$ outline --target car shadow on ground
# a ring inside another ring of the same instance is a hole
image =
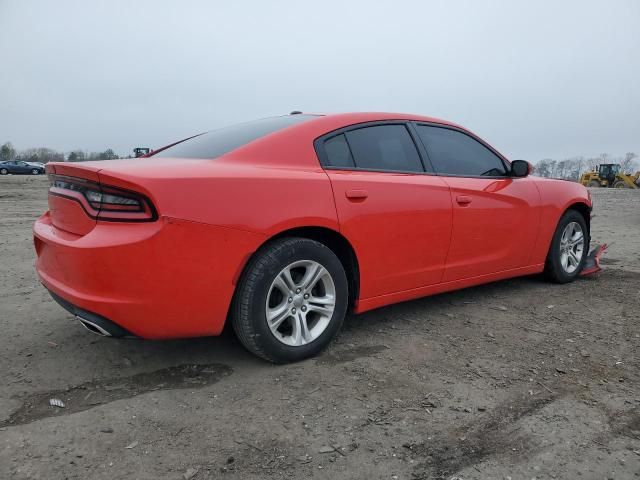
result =
[[[319,358],[336,348],[343,349],[342,344],[346,335],[352,344],[359,344],[360,331],[366,329],[368,337],[371,330],[376,330],[392,324],[418,320],[428,323],[431,315],[438,314],[449,306],[473,303],[480,308],[491,308],[499,304],[508,303],[509,299],[529,289],[543,290],[550,286],[539,276],[532,276],[501,281],[457,291],[426,297],[381,308],[358,315],[348,315],[336,343],[320,354]],[[255,368],[259,370],[273,365],[254,356],[245,350],[235,335],[228,321],[221,335],[217,337],[208,337],[173,340],[113,339],[108,338],[92,337],[91,343],[100,348],[109,358],[118,357],[127,358],[133,363],[165,368],[191,362],[201,364],[210,363],[223,364],[235,368]],[[82,330],[73,336],[81,335],[86,336],[90,333]]]
[[[420,298],[384,307],[357,315],[351,313],[345,320],[342,333],[348,332],[357,340],[359,329],[366,325],[369,329],[387,325],[391,322],[401,322],[407,318],[419,318],[425,322],[429,322],[429,316],[449,306],[473,304],[480,308],[492,308],[507,303],[514,297],[532,289],[539,293],[553,286],[544,280],[542,276],[538,275],[504,280],[461,290]],[[177,360],[181,363],[189,359],[204,360],[232,365],[263,365],[267,363],[257,358],[245,350],[237,338],[229,322],[227,322],[221,335],[217,337],[207,337],[172,340],[114,339],[97,337],[101,344],[108,348],[116,348],[119,354],[129,353],[148,358],[159,358],[165,361],[172,359]],[[580,279],[577,281],[590,281],[587,279]]]

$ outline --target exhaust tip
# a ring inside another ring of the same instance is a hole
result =
[[[81,316],[76,316],[80,323],[89,331],[93,333],[101,336],[110,337],[113,335],[112,334],[100,326],[86,319],[79,317]]]

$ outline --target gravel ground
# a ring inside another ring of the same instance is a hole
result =
[[[533,479],[623,479],[640,477],[640,191],[595,189],[594,241],[612,243],[605,260],[606,270],[598,276],[562,286],[548,284],[536,277],[511,280],[413,301],[348,318],[339,339],[320,357],[289,366],[273,366],[248,355],[230,333],[214,338],[160,342],[104,339],[86,332],[50,299],[34,275],[31,224],[46,207],[46,178],[9,176],[0,178],[0,455],[0,478],[31,479],[195,478],[256,479],[271,478],[356,479]],[[50,397],[64,400],[66,408],[48,406]]]

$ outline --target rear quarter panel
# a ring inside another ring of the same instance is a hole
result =
[[[112,173],[108,168],[99,172],[102,183],[128,188],[141,189],[150,197],[161,216],[179,218],[185,220],[238,229],[270,236],[286,229],[309,225],[326,227],[338,230],[338,223],[329,179],[321,168],[300,168],[242,164],[220,158],[215,160],[201,161],[182,160],[162,168],[149,164],[147,168],[128,169],[124,177],[122,169]]]

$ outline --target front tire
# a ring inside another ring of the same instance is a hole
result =
[[[591,180],[588,185],[588,186],[593,188],[597,188],[601,186],[599,181],[595,180]]]
[[[310,239],[293,237],[275,240],[259,250],[249,262],[238,285],[231,312],[231,323],[243,346],[256,355],[274,363],[295,362],[315,355],[327,346],[341,328],[347,309],[349,291],[344,267],[336,255],[325,245]]]
[[[590,239],[585,219],[577,210],[569,209],[561,218],[556,228],[546,260],[545,275],[550,281],[557,283],[567,283],[573,281],[580,273],[588,255]]]
[[[31,171],[32,175],[39,175],[40,173],[41,172],[37,169],[32,169]]]

